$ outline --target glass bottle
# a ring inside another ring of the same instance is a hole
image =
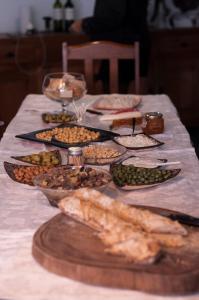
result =
[[[80,168],[84,166],[84,161],[83,152],[81,147],[72,147],[68,148],[68,165],[69,165],[75,168]]]
[[[68,32],[69,27],[72,23],[74,20],[74,3],[73,5],[72,0],[67,0],[64,6],[64,31]]]
[[[55,0],[54,4],[53,5],[53,26],[54,32],[62,32],[63,30],[63,7],[61,2],[59,1],[61,0]]]
[[[163,132],[164,130],[164,121],[162,113],[158,112],[149,112],[145,114],[145,118],[144,120],[142,129],[145,134],[159,134]]]

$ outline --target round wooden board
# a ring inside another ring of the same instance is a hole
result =
[[[168,295],[186,294],[199,291],[199,249],[195,252],[180,249],[167,252],[156,264],[150,265],[141,265],[130,263],[122,257],[110,255],[104,252],[105,247],[97,236],[95,231],[83,224],[78,222],[63,214],[58,214],[39,228],[33,238],[32,252],[35,259],[44,267],[51,272],[86,283],[96,285],[119,288],[134,289],[156,294]],[[190,229],[199,234],[199,228],[195,228]]]

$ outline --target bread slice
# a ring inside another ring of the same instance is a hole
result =
[[[126,240],[128,240],[134,237],[135,233],[135,232],[139,232],[139,228],[134,228],[128,225],[123,228],[115,228],[117,229],[110,232],[111,231],[104,231],[98,234],[103,243],[108,246],[111,246],[117,243],[120,243]],[[168,234],[160,234],[152,233],[150,234],[145,234],[145,237],[149,237],[158,242],[161,246],[168,247],[173,247],[173,248],[185,246],[186,242],[185,238],[180,235]]]
[[[175,248],[185,246],[185,243],[186,245],[188,241],[187,241],[186,237],[176,234],[157,234],[155,233],[150,236],[160,243],[160,245],[164,246],[165,247],[170,247]]]
[[[83,188],[75,191],[74,195],[80,199],[85,200],[83,201],[88,201],[105,210],[109,211],[116,216],[120,218],[126,222],[139,226],[144,230],[148,232],[159,233],[165,233],[173,234],[186,235],[187,231],[179,222],[171,220],[167,218],[151,212],[147,210],[144,210],[130,206],[115,200],[93,189]]]
[[[155,262],[160,255],[161,253],[159,244],[155,242],[152,238],[147,238],[143,239],[142,235],[138,233],[136,233],[131,239],[123,241],[123,242],[115,244],[109,248],[105,249],[105,252],[116,255],[125,255],[128,261],[136,263],[146,263],[151,264]]]
[[[117,110],[131,108],[135,107],[140,104],[141,100],[142,100],[142,96],[138,95],[111,94],[112,95],[102,95],[99,99],[98,98],[94,104],[94,108],[98,109],[113,110]]]

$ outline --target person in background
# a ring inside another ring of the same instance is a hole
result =
[[[107,40],[115,42],[130,44],[135,41],[140,41],[140,71],[142,77],[146,77],[148,71],[149,49],[149,41],[147,25],[147,12],[148,0],[96,0],[93,17],[88,17],[83,19],[74,21],[69,29],[72,32],[79,33],[84,32],[89,36],[91,40]],[[120,81],[128,81],[133,79],[133,69],[132,62],[124,61],[120,63]],[[105,78],[108,74],[107,70],[108,66],[103,62],[99,76]]]

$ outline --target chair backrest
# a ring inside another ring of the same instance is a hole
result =
[[[110,93],[116,93],[119,91],[118,66],[118,61],[123,59],[128,60],[126,59],[134,60],[135,88],[135,93],[139,94],[140,90],[140,76],[139,53],[139,42],[135,42],[131,45],[123,44],[107,41],[97,41],[93,42],[88,42],[83,44],[77,45],[68,45],[65,41],[62,45],[62,55],[63,71],[66,72],[68,71],[68,60],[84,60],[84,71],[88,89],[88,91],[92,91],[94,86],[94,66],[93,62],[97,60],[109,60],[109,67]]]

